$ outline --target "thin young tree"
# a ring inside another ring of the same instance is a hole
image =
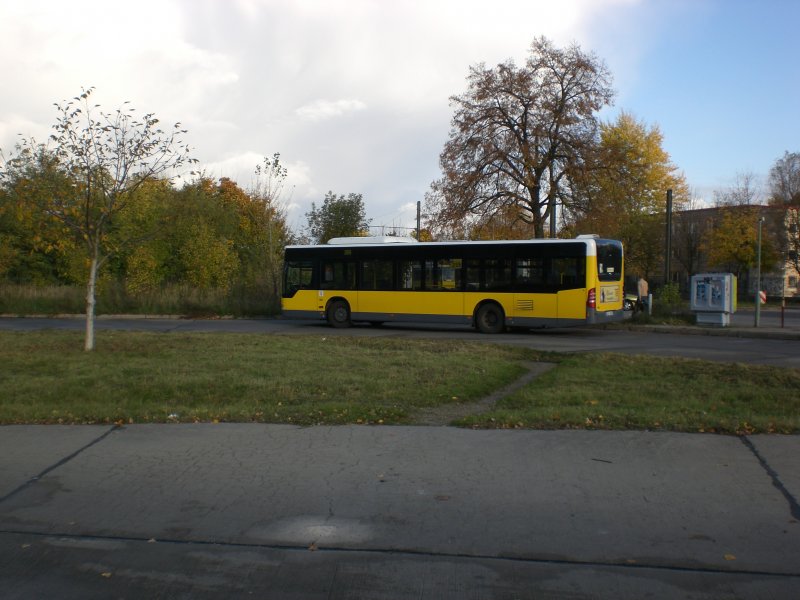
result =
[[[63,223],[83,245],[88,265],[86,296],[86,322],[85,351],[93,350],[95,346],[94,324],[98,275],[108,259],[125,247],[142,239],[149,232],[137,232],[127,239],[114,235],[118,217],[136,197],[135,192],[147,181],[159,178],[171,180],[179,175],[179,168],[198,162],[190,156],[190,147],[182,140],[186,130],[178,123],[163,129],[152,112],[137,118],[135,109],[126,105],[112,112],[104,112],[99,105],[90,103],[94,88],[89,88],[70,100],[55,104],[58,114],[51,139],[60,166],[73,182],[70,189],[54,188],[38,195],[38,203],[45,214]]]

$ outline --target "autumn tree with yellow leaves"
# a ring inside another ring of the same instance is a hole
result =
[[[666,199],[666,190],[673,190],[673,207],[676,211],[689,200],[689,190],[684,177],[678,170],[663,147],[663,136],[658,126],[649,126],[623,110],[614,122],[605,122],[600,125],[599,139],[590,160],[576,177],[579,200],[573,206],[571,229],[576,233],[592,233],[623,241],[626,255],[626,272],[647,278],[661,271],[663,265]]]
[[[733,273],[739,278],[757,265],[757,254],[758,222],[762,212],[759,206],[740,205],[721,208],[722,214],[703,244],[702,249],[706,255],[708,264],[723,271]],[[769,232],[778,230],[775,226],[769,227],[762,226],[761,271],[765,273],[776,265],[779,258],[777,247]]]

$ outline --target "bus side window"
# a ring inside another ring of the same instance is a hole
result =
[[[511,261],[508,259],[486,259],[484,262],[484,289],[495,291],[511,291]]]
[[[465,267],[465,289],[468,291],[476,291],[480,289],[480,260],[476,259],[467,259],[464,261]]]
[[[320,289],[329,289],[350,290],[355,288],[355,271],[352,263],[339,261],[322,262]]]
[[[573,289],[585,287],[585,260],[581,257],[566,257],[554,259],[552,264],[553,268],[553,274],[557,276],[556,284],[559,289]]]
[[[439,259],[436,263],[436,273],[439,283],[439,289],[447,291],[461,291],[461,286],[462,264],[462,259],[454,258],[456,259]]]
[[[531,257],[529,258],[518,258],[516,262],[515,285],[515,290],[531,292],[541,291],[546,284],[545,277],[545,259],[540,257]]]
[[[422,290],[422,265],[421,261],[398,261],[398,289],[403,290]]]
[[[323,263],[321,270],[321,276],[320,289],[335,289],[334,280],[334,265],[331,263]]]
[[[360,289],[365,290],[392,290],[393,286],[392,282],[393,276],[393,262],[385,260],[372,260],[361,263],[361,278]]]

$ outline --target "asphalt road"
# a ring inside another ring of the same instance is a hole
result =
[[[695,327],[638,329],[634,331],[581,328],[550,330],[515,331],[497,335],[480,334],[467,327],[433,327],[429,325],[389,324],[379,327],[359,325],[346,329],[329,328],[324,322],[275,319],[221,319],[201,320],[166,318],[102,318],[97,320],[96,329],[137,330],[160,332],[230,332],[291,335],[354,336],[370,336],[447,339],[454,341],[474,341],[525,346],[535,349],[563,352],[613,352],[687,357],[718,361],[751,363],[800,368],[800,318],[788,320],[785,328],[767,325],[778,323],[776,313],[764,313],[765,325],[756,330],[752,325],[753,313],[737,313],[737,326],[722,330]],[[0,330],[31,330],[51,328],[80,330],[85,326],[81,318],[0,318]]]

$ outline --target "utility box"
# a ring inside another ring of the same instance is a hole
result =
[[[730,325],[730,315],[736,311],[736,293],[737,281],[735,275],[728,273],[707,273],[692,276],[691,282],[690,308],[696,315],[697,323],[701,324],[726,327]]]

